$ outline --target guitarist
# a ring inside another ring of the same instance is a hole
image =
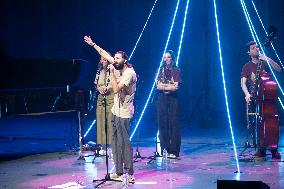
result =
[[[249,55],[251,60],[243,66],[241,74],[241,87],[245,95],[245,99],[247,104],[253,103],[251,98],[256,98],[253,93],[253,90],[257,90],[255,88],[255,84],[258,80],[262,73],[267,72],[269,69],[268,64],[270,64],[273,69],[279,72],[281,71],[281,67],[273,60],[271,58],[267,57],[264,55],[260,54],[259,49],[259,48],[256,43],[257,42],[252,41],[246,44],[246,46],[248,55]],[[258,147],[258,151],[255,153],[255,157],[265,157],[266,155],[266,151],[265,147]],[[272,158],[277,159],[281,159],[281,155],[280,154],[277,149],[271,149],[272,154]],[[259,63],[259,73],[257,73],[257,69]],[[263,144],[263,141],[259,141],[258,140],[259,144]],[[247,87],[247,82],[248,84],[249,87]],[[261,146],[263,145],[259,145],[257,146]]]

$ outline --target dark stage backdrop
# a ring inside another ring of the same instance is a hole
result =
[[[154,0],[86,0],[82,1],[76,0],[28,0],[22,1],[18,0],[1,0],[0,5],[0,20],[1,28],[0,33],[1,53],[18,58],[74,59],[85,59],[94,65],[90,73],[94,76],[99,56],[92,48],[84,43],[83,36],[90,35],[98,45],[113,53],[118,50],[123,50],[130,54],[146,20]],[[211,0],[196,0],[190,2],[179,65],[182,72],[183,81],[180,91],[181,113],[183,124],[189,127],[226,127],[228,123],[226,110],[216,34],[213,4]],[[245,107],[244,96],[240,87],[240,74],[242,66],[248,59],[244,48],[246,43],[252,39],[248,26],[239,1],[217,0],[217,9],[219,20],[220,36],[229,105],[233,126],[241,128],[245,128]],[[140,114],[152,85],[155,74],[161,59],[177,0],[158,0],[151,18],[131,61],[135,68],[139,77],[138,89],[136,97],[136,117]],[[272,1],[256,0],[255,3],[266,27],[273,25],[278,28],[278,38],[274,45],[282,59],[284,51],[284,33],[283,16],[284,1]],[[177,52],[179,43],[186,1],[181,0],[179,11],[168,48]],[[141,123],[145,128],[149,120],[156,120],[155,113],[155,100],[152,99]],[[254,13],[250,1],[247,1],[247,5],[262,41],[264,40],[264,34]],[[283,87],[283,74],[277,74]],[[274,54],[268,49],[270,57],[276,59]],[[281,118],[284,119],[283,112],[279,107]]]

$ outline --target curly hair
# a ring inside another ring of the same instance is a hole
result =
[[[251,41],[246,44],[246,49],[248,53],[250,50],[250,46],[257,44],[255,41]]]

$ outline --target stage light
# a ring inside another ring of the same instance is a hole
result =
[[[178,67],[179,60],[181,48],[183,39],[184,32],[185,26],[187,15],[188,10],[189,0],[187,0],[186,9],[184,15],[184,19],[183,23],[182,32],[179,45],[178,53],[176,61],[176,66]]]
[[[52,107],[51,112],[54,112],[55,107],[57,103],[61,96],[61,91],[60,93],[56,98],[54,102]]]
[[[151,16],[156,4],[157,0],[155,0],[154,5],[153,5],[149,15],[148,16],[148,17],[144,26],[138,38],[138,40],[137,40],[135,45],[129,57],[129,60],[132,58],[133,54],[136,49],[137,46],[144,31],[146,27]]]
[[[226,87],[226,83],[224,74],[223,61],[222,56],[222,52],[220,40],[219,33],[218,18],[216,4],[215,0],[213,0],[214,4],[214,10],[215,20],[216,32],[218,44],[219,54],[220,64],[222,73],[222,77],[223,83],[224,93],[226,105],[227,115],[229,123],[232,139],[233,144],[234,152],[237,168],[237,173],[240,173],[240,170],[239,165],[237,152],[235,142],[233,130],[231,120],[230,112],[228,102],[227,92]]]
[[[260,17],[258,13],[258,11],[253,1],[254,0],[250,1],[252,2],[254,9],[259,19],[263,29],[266,35],[267,37],[268,35],[268,34],[264,25],[261,18]],[[276,51],[273,44],[271,42],[271,46],[276,56],[282,67],[283,70],[284,68],[284,67],[281,60],[280,59],[277,52]]]
[[[158,73],[156,75],[153,83],[148,97],[138,120],[132,133],[130,137],[130,141],[131,140],[135,133],[139,125],[144,114],[149,102],[151,97],[156,84],[157,78],[159,74],[161,66],[162,66],[163,60],[163,56],[162,58],[158,69]],[[176,16],[178,9],[180,0],[178,0],[175,10],[175,11],[171,26],[166,43],[163,53],[163,55],[164,55],[167,49],[168,45],[171,35],[172,31],[175,21]]]
[[[243,4],[244,3],[240,0],[244,13],[247,21],[247,23],[249,27],[253,40],[254,41],[256,41],[252,28],[248,18],[248,16],[244,8]]]
[[[89,127],[87,131],[84,135],[84,139],[85,138],[94,125],[96,121],[95,119]]]
[[[282,109],[283,111],[284,109],[284,107],[282,102],[280,98],[278,96],[278,101],[280,102]]]

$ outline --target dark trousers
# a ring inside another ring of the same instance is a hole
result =
[[[120,174],[123,173],[123,167],[127,173],[131,175],[133,175],[134,172],[133,167],[133,151],[132,146],[130,140],[130,118],[121,118],[114,115],[112,117],[113,134],[112,132],[112,147],[113,157],[116,168],[116,173]]]
[[[159,137],[160,141],[161,149],[166,149],[168,153],[175,154],[173,155],[179,156],[181,141],[180,128],[179,111],[179,107],[177,94],[165,94],[161,92],[160,91],[157,95],[157,120],[159,132]]]

